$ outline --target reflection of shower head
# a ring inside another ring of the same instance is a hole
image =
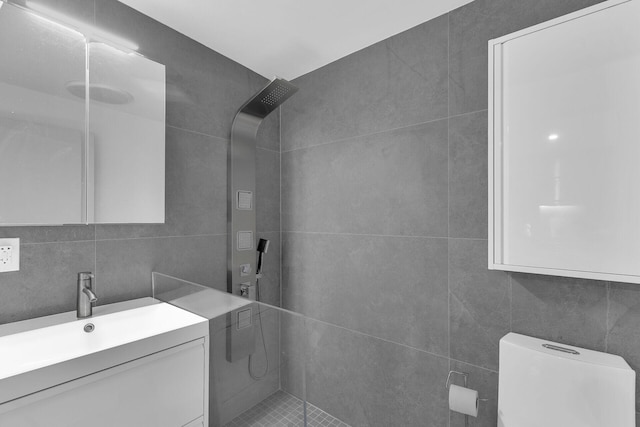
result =
[[[103,84],[91,83],[89,86],[89,96],[91,100],[107,104],[118,105],[130,104],[134,99],[133,95],[126,91]],[[66,84],[66,88],[72,95],[85,100],[86,88],[85,81],[74,81]]]
[[[278,107],[299,89],[284,79],[276,78],[240,108],[240,112],[261,118],[265,117]]]

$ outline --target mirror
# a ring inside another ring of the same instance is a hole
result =
[[[89,38],[77,31],[17,6],[0,2],[0,120],[0,183],[0,225],[49,225],[103,223],[164,223],[165,109],[165,67],[108,41]]]
[[[89,56],[89,86],[90,90],[89,117],[89,181],[93,180],[93,185],[88,185],[88,211],[89,223],[164,223],[165,157],[165,73],[164,66],[137,55],[124,52],[101,42],[90,42],[88,46]]]
[[[84,155],[85,102],[73,96],[64,87],[69,80],[82,80],[85,76],[85,39],[82,34],[41,18],[11,5],[0,3],[0,53],[2,57],[0,65],[0,181],[5,184],[0,186],[0,223],[4,225],[85,223],[86,217],[83,211],[85,182],[83,161]]]

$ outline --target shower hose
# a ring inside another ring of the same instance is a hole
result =
[[[260,326],[260,331],[266,363],[264,371],[261,375],[258,375],[253,372],[252,359],[253,361],[253,354],[249,354],[248,365],[248,369],[250,377],[254,380],[258,381],[264,378],[267,374],[269,370],[269,363],[266,345],[263,328],[263,324],[261,316],[261,308],[258,304],[258,318]],[[259,302],[260,300],[260,286],[259,279],[256,279],[256,301]]]

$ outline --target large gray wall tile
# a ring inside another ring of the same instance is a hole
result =
[[[456,361],[451,361],[451,369],[461,372],[465,372],[469,374],[468,387],[478,391],[479,398],[489,400],[479,402],[478,417],[469,417],[469,427],[494,427],[498,426],[497,415],[498,391],[498,373],[493,371]],[[465,419],[464,415],[450,411],[450,427],[465,427]],[[465,382],[456,380],[455,384],[463,386]]]
[[[339,60],[293,81],[301,90],[282,107],[282,143],[283,151],[414,124],[447,117],[447,17],[443,16],[418,26]]]
[[[602,0],[476,0],[450,13],[450,46],[449,51],[450,73],[450,90],[449,94],[451,115],[459,114],[486,109],[488,92],[488,40],[499,37],[601,2]]]
[[[280,153],[263,149],[258,149],[256,155],[256,227],[258,231],[280,231]]]
[[[636,284],[632,284],[612,283],[610,290],[610,304],[608,324],[609,328],[607,340],[607,352],[622,356],[637,373],[640,368],[640,285]],[[636,408],[640,408],[640,382],[636,380]]]
[[[449,160],[450,164],[449,191],[450,204],[449,211],[449,237],[477,238],[487,238],[487,220],[488,216],[487,183],[487,111],[450,118],[449,127]]]
[[[96,246],[97,263],[96,274],[97,293],[100,305],[151,295],[151,272],[154,271],[215,288],[219,290],[226,290],[226,236],[217,236],[174,237],[119,240],[105,240],[97,241]]]
[[[512,274],[512,331],[540,338],[601,351],[605,351],[605,339],[607,331],[607,284],[602,282],[571,278],[524,274]]]
[[[487,240],[470,240],[452,239],[449,244],[450,327],[451,358],[494,370],[498,370],[499,339],[510,331],[510,310],[511,306],[509,278],[506,272],[487,270]]]
[[[76,306],[77,280],[77,273],[85,271],[95,271],[95,249],[94,242],[68,242],[21,245],[21,252],[20,271],[16,272],[2,273],[0,284],[0,324],[74,310]]]
[[[305,369],[309,345],[309,341],[307,337],[306,320],[303,316],[292,314],[289,312],[282,312],[280,320],[280,331],[281,349],[280,358],[281,388],[288,393],[293,395],[301,399],[305,399]]]
[[[302,233],[284,233],[283,258],[283,307],[305,315],[392,341],[446,356],[448,352],[447,331],[448,327],[447,290],[447,239],[310,234]]]
[[[306,321],[306,333],[309,344],[306,367],[306,392],[308,401],[353,426],[426,426],[441,427],[447,425],[448,413],[447,397],[444,385],[449,365],[448,359],[333,326],[311,321]]]
[[[167,126],[166,137],[165,224],[130,224],[96,225],[96,235],[98,239],[217,234],[225,234],[227,230],[226,214],[227,194],[227,151],[228,141]]]
[[[447,236],[447,194],[448,190],[447,153],[447,121],[443,120],[423,125],[357,138],[352,140],[282,153],[282,202],[283,230],[296,231],[345,232],[351,233],[426,236]]]
[[[262,148],[278,152],[280,152],[280,116],[281,108],[278,108],[266,117],[261,124],[258,130],[256,138],[256,144],[258,148]]]

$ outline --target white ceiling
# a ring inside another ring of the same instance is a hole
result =
[[[267,0],[119,0],[130,6],[268,78],[276,76],[292,79],[431,19],[472,1],[466,0]]]

